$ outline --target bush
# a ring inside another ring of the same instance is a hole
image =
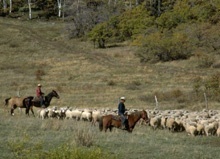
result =
[[[90,131],[86,131],[86,130],[81,129],[77,131],[75,137],[76,144],[79,146],[82,146],[89,147],[93,145],[93,135]]]
[[[172,34],[168,33],[169,35],[162,34],[158,32],[156,32],[147,36],[146,36],[143,42],[143,46],[142,46],[137,54],[140,58],[141,63],[142,62],[149,62],[168,61],[186,59],[190,57],[191,55],[191,46],[189,42],[189,40],[187,36],[181,33],[176,33]]]

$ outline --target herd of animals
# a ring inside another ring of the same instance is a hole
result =
[[[220,110],[207,110],[199,111],[177,110],[160,110],[155,109],[151,110],[146,110],[148,118],[148,122],[143,122],[143,119],[140,119],[137,124],[142,125],[146,125],[152,127],[152,129],[163,129],[172,132],[185,132],[189,135],[195,136],[198,135],[213,136],[215,135],[220,136]],[[91,122],[91,125],[95,126],[95,125],[99,124],[100,119],[104,116],[108,115],[117,116],[117,109],[104,108],[102,109],[88,109],[64,107],[59,108],[59,107],[54,106],[52,107],[44,108],[36,110],[37,117],[43,120],[46,119],[66,119],[80,121],[84,121]],[[128,115],[142,110],[134,109],[130,109],[126,111]]]
[[[216,136],[220,137],[220,110],[207,110],[205,109],[201,111],[177,110],[159,110],[155,109],[151,110],[127,109],[128,126],[127,131],[131,133],[136,124],[144,124],[149,126],[153,129],[161,129],[168,130],[171,132],[185,132],[189,135],[195,136],[199,135],[208,136]],[[77,108],[63,107],[59,108],[54,106],[52,107],[40,108],[37,112],[37,116],[42,119],[52,118],[65,119],[74,119],[78,121],[81,120],[91,122],[92,125],[96,125],[98,121],[100,130],[105,130],[109,129],[111,131],[113,127],[120,128],[121,125],[120,118],[117,118],[117,109],[111,109],[107,108],[99,109],[81,109]],[[17,107],[22,108],[26,108],[26,114],[28,114],[27,110],[31,110],[34,115],[33,108],[34,102],[29,103],[25,106],[27,98],[21,98],[17,97],[15,98],[9,98],[5,100],[5,106],[10,105],[11,109],[11,115],[14,115],[14,109]],[[59,98],[59,96],[54,90],[48,94],[49,104],[53,97]],[[18,101],[22,99],[22,102]],[[12,103],[16,101],[16,104]]]

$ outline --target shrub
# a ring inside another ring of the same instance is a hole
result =
[[[42,76],[46,75],[45,74],[44,70],[38,69],[35,73],[35,74],[37,80],[42,80]]]
[[[93,145],[93,134],[89,131],[81,129],[80,129],[78,130],[77,131],[75,137],[76,144],[80,146],[82,146],[89,147]]]
[[[192,49],[187,36],[181,33],[176,33],[172,34],[168,33],[168,35],[162,34],[158,32],[149,35],[144,38],[142,49],[141,47],[139,51],[137,54],[140,58],[141,63],[142,62],[147,62],[168,61],[186,59],[190,57],[191,55],[191,49]]]
[[[208,68],[212,66],[214,62],[214,57],[203,52],[197,52],[193,55],[197,58],[198,67],[203,68]]]
[[[139,90],[141,85],[141,82],[137,81],[132,81],[132,82],[128,84],[126,88],[129,90]]]

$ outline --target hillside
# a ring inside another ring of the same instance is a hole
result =
[[[154,96],[157,96],[159,103],[159,108],[164,109],[189,109],[200,110],[205,108],[205,104],[203,94],[205,89],[199,88],[197,97],[194,90],[195,84],[194,79],[201,78],[205,81],[219,72],[219,68],[203,68],[197,67],[197,58],[193,57],[187,60],[182,60],[170,62],[161,62],[154,64],[141,64],[139,58],[135,56],[137,49],[131,46],[128,46],[123,43],[114,48],[98,49],[94,49],[92,43],[67,38],[66,33],[66,25],[58,21],[26,21],[15,19],[0,18],[0,55],[1,53],[0,64],[1,99],[3,102],[5,98],[17,95],[19,91],[20,96],[35,95],[35,89],[38,83],[44,85],[42,89],[45,93],[49,93],[53,89],[57,91],[61,97],[59,100],[55,99],[52,101],[52,105],[78,107],[107,107],[116,108],[119,96],[126,96],[127,100],[126,107],[133,108],[155,108]],[[208,98],[209,108],[218,108],[219,102]],[[220,58],[216,54],[216,59]]]

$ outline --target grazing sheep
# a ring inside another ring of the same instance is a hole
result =
[[[212,122],[214,123],[211,123],[207,125],[205,125],[205,132],[206,136],[213,135],[215,135],[217,131],[218,127],[218,123],[216,122]]]
[[[48,116],[49,110],[47,109],[41,109],[39,113],[39,117],[43,120],[43,119],[48,118]]]
[[[72,118],[76,119],[77,121],[81,119],[82,111],[78,109],[74,109],[76,110],[72,110]]]
[[[54,108],[48,108],[49,113],[48,111],[48,117],[51,118],[55,118],[57,115],[57,107],[52,107]]]
[[[66,114],[65,119],[72,119],[73,117],[73,115],[72,110],[68,110],[70,109],[66,110],[65,114],[65,116]]]
[[[220,136],[220,123],[216,133],[219,138]]]
[[[161,118],[159,117],[154,117],[150,119],[150,124],[149,122],[150,126],[152,126],[153,129],[155,130],[155,129],[160,127],[161,125]]]
[[[102,115],[102,114],[100,110],[94,110],[92,113],[92,125],[94,125],[95,127],[96,121],[97,123],[100,119]]]
[[[92,115],[91,111],[86,110],[82,112],[81,116],[81,120],[88,121],[90,121],[88,122],[92,121]]]
[[[57,116],[55,116],[59,119],[64,119],[66,116],[66,112],[67,108],[60,108],[60,110],[57,110]]]
[[[167,117],[162,116],[161,119],[161,126],[164,130],[166,128],[167,118]]]
[[[205,129],[203,128],[205,128],[203,124],[201,124],[197,123],[197,128],[196,126],[198,134],[199,135],[204,135],[205,133]]]
[[[175,118],[168,118],[167,121],[166,126],[169,130],[170,131],[175,132],[173,131],[178,131],[179,127],[178,123],[173,119]]]
[[[196,127],[187,123],[186,123],[184,127],[185,127],[185,129],[188,134],[189,135],[196,136],[198,134],[197,131]]]

